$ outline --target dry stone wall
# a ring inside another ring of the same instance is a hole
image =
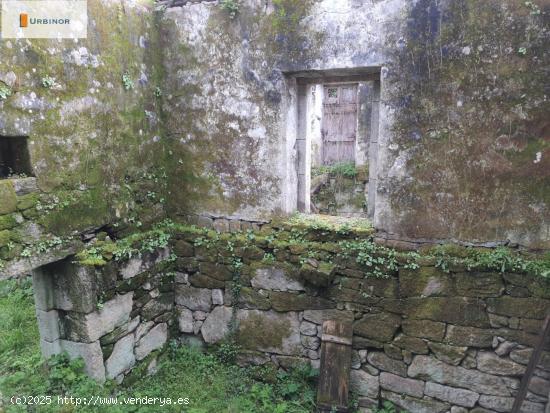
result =
[[[274,251],[265,245],[252,243],[245,248],[235,246],[235,252],[243,261],[237,282],[228,253],[212,247],[207,248],[192,234],[182,235],[175,245],[178,273],[175,279],[175,297],[179,331],[184,335],[196,337],[209,344],[218,343],[232,333],[241,347],[240,362],[256,364],[273,363],[284,368],[304,362],[319,367],[321,324],[326,319],[351,319],[354,327],[351,382],[363,411],[370,411],[382,400],[388,400],[410,412],[509,412],[544,317],[550,307],[549,292],[534,277],[519,274],[472,271],[457,266],[447,273],[428,262],[414,270],[402,268],[388,278],[368,278],[368,269],[359,265],[354,257],[344,259],[333,256],[333,263],[304,260],[299,244],[275,251],[276,259],[268,264],[262,258]],[[544,413],[550,387],[550,359],[547,352],[532,381],[523,411]],[[331,250],[327,245],[319,244],[319,249]]]
[[[83,356],[89,374],[99,380],[114,379],[121,382],[138,362],[144,361],[153,368],[156,356],[170,339],[206,346],[234,340],[239,346],[238,363],[259,365],[270,363],[285,370],[304,362],[318,368],[320,364],[321,326],[325,319],[346,319],[353,323],[351,387],[363,412],[371,412],[385,399],[411,413],[460,412],[486,413],[510,411],[545,316],[550,309],[550,290],[545,280],[531,275],[467,269],[456,263],[445,272],[427,257],[417,258],[417,266],[399,258],[399,266],[386,266],[387,277],[372,277],[373,267],[359,263],[356,255],[346,253],[340,241],[354,237],[353,233],[323,232],[326,241],[306,242],[273,240],[278,229],[232,233],[223,233],[184,227],[171,234],[170,246],[153,253],[146,252],[125,261],[111,261],[100,267],[82,266],[68,262],[47,265],[33,274],[43,353],[49,355],[65,351],[72,357]],[[531,383],[523,411],[544,413],[550,389],[550,354],[546,351]]]
[[[153,367],[155,363],[155,355],[167,342],[173,322],[174,297],[173,278],[166,269],[169,253],[166,248],[153,253],[147,253],[120,264],[113,262],[104,267],[79,266],[67,260],[44,266],[34,272],[33,281],[37,316],[41,338],[41,346],[44,356],[67,352],[71,358],[83,357],[87,374],[101,382],[109,378],[121,382],[137,362],[144,360]]]

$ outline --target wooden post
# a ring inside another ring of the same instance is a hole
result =
[[[527,394],[530,380],[540,360],[544,346],[550,333],[550,315],[547,315],[540,333],[538,342],[532,354],[526,369],[526,371],[522,378],[518,392],[512,408],[512,413],[520,413],[520,410]]]
[[[353,328],[351,320],[328,320],[323,323],[320,372],[317,400],[318,413],[339,412],[348,413],[348,398],[351,363],[352,341]]]

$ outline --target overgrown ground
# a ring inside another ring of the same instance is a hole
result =
[[[46,362],[42,359],[39,347],[39,335],[35,317],[31,283],[28,279],[21,282],[8,281],[0,282],[0,402],[0,412],[177,412],[200,413],[220,412],[257,413],[310,412],[314,410],[315,388],[315,372],[309,368],[297,369],[289,373],[279,372],[265,368],[241,368],[231,362],[234,354],[233,349],[226,346],[208,353],[171,343],[164,357],[159,362],[158,373],[146,376],[145,363],[137,368],[124,387],[109,381],[102,387],[82,374],[82,361],[69,362],[64,356],[55,357]],[[119,401],[127,397],[189,398],[191,403],[187,406],[119,406],[111,405],[102,407],[65,405],[57,405],[57,395],[80,397],[109,397],[118,396]],[[13,406],[9,401],[12,395],[23,396],[52,395],[52,404],[39,406]]]

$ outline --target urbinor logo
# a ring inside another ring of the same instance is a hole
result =
[[[70,19],[66,18],[50,18],[52,19],[32,18],[29,19],[29,15],[26,13],[20,13],[19,18],[21,28],[25,28],[29,27],[29,24],[34,25],[70,25]]]
[[[24,28],[27,27],[28,27],[28,14],[26,13],[21,13],[19,17],[20,23],[20,27]]]
[[[0,0],[0,39],[78,39],[87,37],[88,16],[87,11],[87,0]]]

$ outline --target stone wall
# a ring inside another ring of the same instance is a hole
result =
[[[25,171],[26,178],[18,174],[0,180],[0,278],[26,274],[29,269],[64,256],[75,249],[70,244],[89,240],[99,228],[122,233],[147,225],[162,216],[168,168],[163,162],[165,138],[161,130],[160,102],[163,88],[155,15],[152,7],[125,1],[98,0],[88,3],[89,30],[87,39],[72,40],[26,39],[1,39],[0,44],[0,88],[5,91],[0,98],[0,138],[27,140],[31,171]]]
[[[153,253],[147,253],[122,263],[111,262],[106,266],[98,268],[74,264],[70,259],[43,266],[33,272],[36,311],[41,339],[42,354],[46,357],[66,351],[71,358],[83,357],[87,374],[101,382],[109,378],[120,383],[138,361],[146,361],[150,370],[154,370],[156,363],[155,355],[166,343],[173,325],[174,291],[173,284],[174,274],[167,270],[168,249],[164,249]]]
[[[356,257],[344,258],[335,253],[334,244],[321,242],[316,248],[325,253],[325,261],[305,258],[309,249],[296,244],[274,249],[263,241],[245,243],[228,237],[220,242],[234,242],[233,254],[215,245],[205,246],[203,237],[190,233],[181,235],[174,245],[178,272],[175,285],[175,298],[179,329],[182,334],[198,338],[209,344],[221,342],[231,331],[243,350],[239,357],[239,362],[257,364],[272,363],[284,368],[303,362],[319,367],[320,330],[323,319],[353,319],[352,388],[365,412],[377,405],[379,400],[388,400],[412,413],[455,412],[509,412],[545,315],[550,308],[550,291],[546,282],[525,274],[474,271],[458,266],[446,272],[434,266],[435,262],[425,262],[417,269],[408,269],[402,266],[387,278],[367,277],[370,269],[357,263]],[[545,353],[541,366],[536,370],[523,411],[544,412],[550,389],[550,353]],[[243,264],[236,275],[230,256],[242,258]],[[275,261],[266,263],[265,254],[275,254]]]
[[[194,345],[210,345],[231,340],[240,346],[239,364],[273,364],[283,370],[304,362],[319,368],[322,321],[330,319],[346,319],[354,324],[351,383],[363,412],[368,412],[385,399],[412,413],[509,412],[550,304],[550,282],[539,276],[480,267],[469,269],[458,261],[444,266],[431,256],[400,252],[372,244],[367,231],[344,228],[265,226],[259,231],[235,231],[229,233],[172,224],[167,247],[151,252],[125,244],[133,254],[130,259],[112,259],[118,246],[107,241],[90,246],[94,255],[108,260],[94,266],[77,264],[85,255],[45,266],[34,272],[34,286],[42,349],[45,356],[66,351],[73,357],[83,356],[89,374],[102,382],[105,378],[120,380],[142,359],[154,370],[156,350],[161,350],[170,337]],[[550,389],[550,353],[546,351],[531,383],[524,411],[544,413]]]
[[[163,16],[164,65],[169,93],[165,98],[166,124],[174,141],[173,151],[201,178],[189,192],[196,198],[192,206],[196,212],[250,219],[266,219],[281,212],[297,210],[298,175],[304,174],[298,126],[296,77],[335,73],[378,73],[381,89],[376,142],[371,142],[369,204],[374,214],[374,226],[394,238],[455,240],[489,245],[515,243],[533,248],[550,248],[550,212],[548,204],[549,169],[547,103],[545,96],[546,68],[548,64],[548,1],[523,2],[515,0],[435,1],[374,0],[270,1],[240,1],[239,13],[233,19],[214,2],[172,2]],[[183,209],[179,206],[189,195],[175,195],[172,204],[174,212]],[[181,167],[173,171],[175,176],[187,177],[188,169]],[[180,187],[178,179],[173,180],[174,189]]]

